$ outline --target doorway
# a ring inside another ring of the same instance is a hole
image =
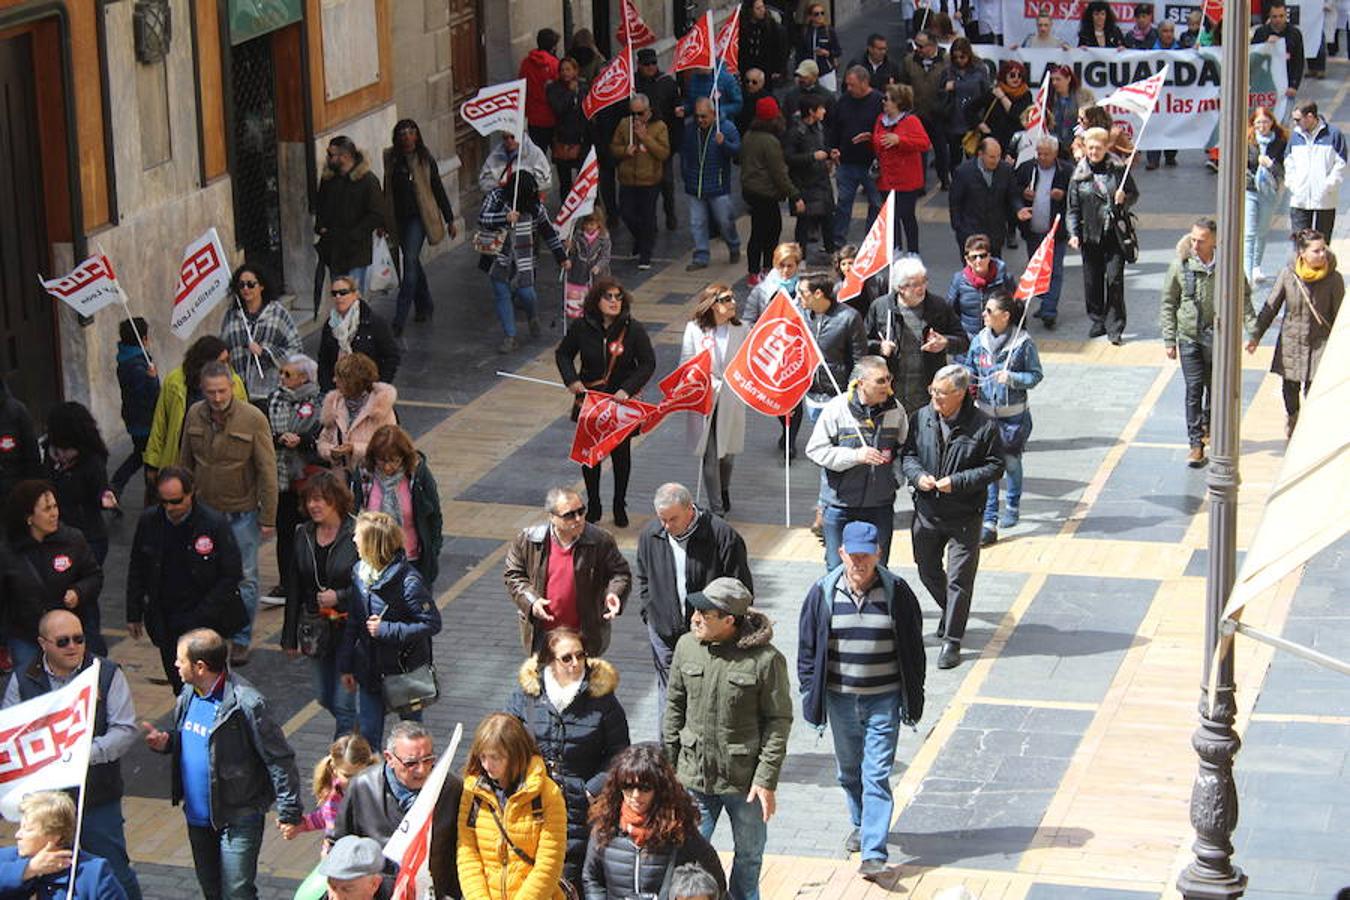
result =
[[[36,105],[32,33],[0,40],[0,95],[5,101],[0,107],[0,171],[6,176],[0,179],[0,376],[40,423],[48,410],[61,400],[54,302],[38,284],[39,272],[51,278],[47,227],[44,210],[42,159],[38,142],[40,132]]]
[[[232,100],[233,126],[231,130],[236,243],[244,250],[246,261],[268,268],[279,284],[285,284],[281,219],[281,201],[277,123],[276,76],[272,48],[272,34],[264,34],[231,47]]]
[[[466,193],[476,189],[478,171],[484,159],[486,140],[471,126],[465,123],[459,112],[463,102],[473,97],[485,82],[482,19],[479,0],[451,0],[450,19],[451,62],[453,91],[450,104],[455,111],[455,126],[456,152],[461,162],[461,191]]]

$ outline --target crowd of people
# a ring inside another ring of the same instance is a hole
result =
[[[558,59],[559,34],[544,28],[525,62],[527,134],[503,135],[478,174],[484,198],[474,242],[503,333],[501,352],[519,349],[518,311],[531,339],[542,336],[536,281],[541,241],[563,272],[567,324],[554,356],[576,419],[587,391],[637,398],[657,371],[639,297],[614,274],[618,229],[627,231],[637,272],[651,267],[657,228],[679,229],[675,184],[683,185],[695,272],[709,267],[714,236],[740,261],[736,190],[750,216],[744,282],[713,281],[690,298],[679,361],[709,349],[717,380],[779,290],[797,304],[824,358],[803,400],[784,424],[778,448],[793,461],[806,422],[805,456],[821,470],[813,525],[827,568],[802,601],[795,658],[802,719],[831,733],[861,874],[883,873],[893,809],[889,777],[900,727],[922,716],[926,657],[917,595],[888,565],[901,488],[911,496],[913,555],[921,584],[940,609],[938,668],[959,666],[981,550],[1019,524],[1032,391],[1044,375],[1029,319],[1057,328],[1066,251],[1081,253],[1089,335],[1122,344],[1127,321],[1124,270],[1133,260],[1128,214],[1141,194],[1127,167],[1135,148],[1067,65],[1051,68],[1046,130],[1023,163],[1031,74],[1017,61],[987,66],[977,48],[998,38],[991,24],[920,11],[896,60],[879,32],[850,60],[819,2],[790,11],[755,0],[742,11],[740,72],[665,74],[650,47],[637,52],[637,94],[588,121],[579,104],[605,61],[583,30]],[[78,849],[70,797],[46,791],[25,798],[17,847],[0,853],[0,896],[63,889],[76,851],[76,897],[142,897],[123,831],[121,760],[139,740],[164,755],[206,898],[253,898],[263,834],[324,833],[323,855],[296,897],[387,897],[398,869],[379,854],[437,764],[436,738],[420,721],[438,695],[432,638],[443,628],[435,594],[444,523],[433,468],[399,419],[397,379],[407,318],[427,323],[436,310],[419,254],[459,231],[434,160],[413,120],[401,120],[383,152],[383,182],[349,138],[332,139],[316,200],[316,241],[332,304],[311,358],[265,266],[239,266],[219,334],[196,338],[176,369],[160,373],[145,319],[123,321],[115,356],[130,454],[108,478],[109,447],[88,407],[65,402],[48,413],[44,435],[0,381],[0,493],[5,501],[0,563],[7,707],[64,686],[101,657],[99,713]],[[788,663],[756,598],[745,542],[729,522],[747,407],[724,390],[709,417],[688,416],[687,451],[699,461],[699,491],[671,482],[657,489],[631,565],[604,527],[600,464],[581,467],[585,493],[557,486],[544,496],[545,519],[516,535],[503,562],[504,594],[515,605],[524,659],[497,712],[477,724],[461,775],[451,774],[435,803],[428,869],[435,897],[552,899],[566,885],[589,900],[634,897],[754,900],[794,710]],[[1291,434],[1345,292],[1329,241],[1346,160],[1346,140],[1310,100],[1298,100],[1290,124],[1264,106],[1250,114],[1244,268],[1252,286],[1274,281],[1262,303],[1243,296],[1248,353],[1281,316],[1275,359]],[[1206,463],[1218,223],[1200,217],[1178,243],[1161,291],[1161,343],[1183,370],[1189,465]],[[130,638],[153,642],[177,704],[165,727],[139,729],[125,671],[108,661],[99,602],[110,545],[107,526],[143,466],[146,496],[126,560],[125,611]],[[259,687],[238,674],[249,663],[258,606],[284,607],[279,649],[306,667],[316,702],[333,720],[333,745],[314,768],[312,805],[303,795],[294,752]],[[607,652],[614,620],[635,596],[648,634],[661,714],[656,732],[635,744]],[[1085,6],[1079,45],[1165,49],[1214,42],[1218,30],[1196,20],[1181,34],[1141,2],[1126,32],[1106,2]],[[894,265],[850,297],[840,291],[858,251],[847,239],[859,191],[873,221],[887,193],[895,196]],[[932,291],[915,207],[932,185],[944,191],[961,267]],[[600,160],[600,204],[567,235],[558,232],[547,204],[566,192],[591,146]],[[372,236],[384,234],[402,261],[392,320],[364,299]],[[1048,288],[1029,301],[1014,298],[1019,236],[1029,258],[1061,217]],[[1286,40],[1291,98],[1305,74],[1297,30],[1273,0],[1252,40]],[[1263,271],[1269,224],[1286,191],[1295,233],[1288,261],[1271,280]],[[631,437],[611,450],[613,527],[628,528]],[[725,812],[736,850],[728,873],[707,841]],[[258,555],[274,540],[279,583],[263,588]],[[1063,47],[1046,15],[1023,46]],[[1176,152],[1149,151],[1145,169],[1176,164]],[[792,241],[783,241],[783,204],[796,219]]]

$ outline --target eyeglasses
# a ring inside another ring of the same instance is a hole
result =
[[[568,665],[575,663],[584,663],[587,658],[587,654],[582,651],[557,656],[556,660]]]
[[[354,292],[353,289],[347,288],[335,288],[330,291],[330,295],[334,297],[339,297],[346,296]]]
[[[1012,71],[1007,74],[1006,78],[1009,80],[1018,79],[1019,81],[1022,77],[1022,74],[1018,71]]]
[[[625,784],[621,786],[621,791],[626,793],[631,792],[650,792],[654,791],[654,785],[644,782],[634,782]]]
[[[66,649],[72,642],[77,646],[83,646],[85,642],[85,636],[81,634],[64,636],[54,639],[42,638],[47,642],[52,644],[59,648]]]
[[[555,516],[566,521],[572,521],[580,518],[586,513],[586,507],[582,506],[564,512],[554,513]]]
[[[967,254],[967,258],[971,260],[977,260],[989,258],[989,253],[985,252],[972,252]]]
[[[178,506],[187,501],[187,495],[179,495],[177,498],[171,498],[161,497],[160,500],[161,504],[167,506]]]
[[[809,13],[810,17],[815,18],[822,18],[825,16],[825,12],[822,10],[816,10]]]
[[[247,289],[255,288],[259,286],[259,282],[255,280],[242,280],[238,283],[240,288]]]
[[[394,758],[404,767],[410,769],[433,765],[439,757],[435,754],[430,754],[419,758],[407,759],[403,759],[396,756]]]
[[[925,288],[929,283],[927,278],[922,278],[924,279],[912,281],[901,286],[901,290],[912,290]]]
[[[991,315],[996,314],[1003,311],[996,307],[987,307],[982,310],[984,315]]]
[[[293,370],[288,370],[284,369],[279,372],[281,377],[286,378],[290,378],[299,377],[300,373]]]
[[[395,132],[397,136],[411,135],[415,135],[418,133],[418,129],[414,127],[407,127],[399,129]]]
[[[946,390],[940,389],[941,388],[930,387],[928,392],[931,397],[948,396],[961,393],[961,391],[954,388]]]

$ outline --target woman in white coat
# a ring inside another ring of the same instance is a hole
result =
[[[710,349],[714,384],[718,390],[714,412],[707,418],[690,413],[687,418],[687,433],[690,451],[702,459],[702,479],[710,511],[724,518],[731,508],[729,487],[735,456],[743,450],[746,421],[746,407],[737,395],[722,384],[723,370],[739,349],[750,328],[738,318],[736,300],[729,284],[713,282],[696,295],[695,307],[683,334],[680,362],[684,363],[704,349]]]

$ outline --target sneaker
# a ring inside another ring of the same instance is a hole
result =
[[[695,260],[684,267],[687,272],[691,272],[706,269],[708,266],[708,262]]]
[[[747,276],[747,287],[753,288],[759,284],[761,280],[759,273],[752,273]]]
[[[982,528],[980,544],[983,547],[991,546],[997,542],[998,538],[997,528],[995,523],[985,522]]]
[[[1203,445],[1195,445],[1190,448],[1187,458],[1187,465],[1191,468],[1198,468],[1203,467],[1207,462]]]
[[[860,852],[861,848],[860,829],[855,827],[845,839],[844,846],[846,852],[853,853]]]
[[[939,654],[937,665],[939,669],[950,669],[956,667],[960,662],[960,642],[956,640],[945,640],[942,648]]]
[[[275,607],[284,606],[286,601],[284,588],[280,585],[274,585],[258,598],[260,605],[268,607]]]
[[[741,258],[741,252],[739,247],[732,247],[729,251],[729,263],[734,264],[739,262]]]
[[[513,352],[518,349],[518,344],[515,336],[506,336],[499,345],[498,352],[503,354]]]
[[[864,879],[873,880],[884,874],[887,870],[887,864],[885,860],[872,858],[863,860],[859,866],[859,873]]]
[[[1052,317],[1042,317],[1042,321],[1044,328],[1048,331],[1054,331],[1056,328],[1056,317],[1050,316]]]
[[[541,337],[542,329],[539,317],[535,316],[528,319],[528,325],[530,336],[533,338]]]
[[[1000,528],[1011,528],[1017,526],[1020,520],[1020,511],[1018,507],[1006,506],[998,522]]]
[[[249,645],[240,643],[232,643],[230,647],[230,664],[235,667],[241,667],[248,664],[250,657],[250,649]]]
[[[1219,171],[1219,162],[1215,159],[1207,159],[1205,165],[1211,172],[1216,173]]]
[[[652,266],[650,259],[640,259],[637,265],[637,269],[641,271],[651,270]]]
[[[1154,161],[1147,162],[1145,167],[1147,171],[1153,171],[1158,169],[1160,164]]]

